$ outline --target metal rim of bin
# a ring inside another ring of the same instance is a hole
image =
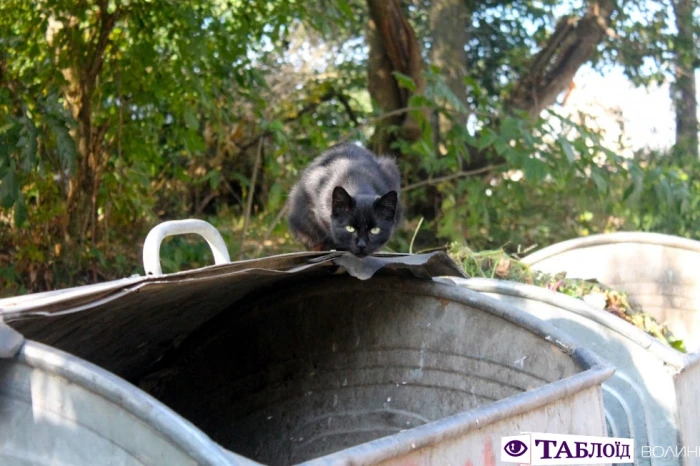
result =
[[[640,254],[648,250],[655,253],[662,252],[664,257],[669,255],[679,257],[689,254],[700,254],[700,241],[660,233],[642,232],[614,232],[572,239],[549,246],[522,259],[523,263],[534,269],[543,269],[553,273],[564,272],[576,278],[598,278],[604,283],[618,287],[621,291],[628,291],[631,298],[640,302],[642,308],[661,321],[667,321],[670,329],[674,334],[684,340],[688,349],[694,352],[700,352],[698,337],[700,326],[697,315],[697,285],[696,274],[691,271],[677,269],[674,264],[665,269],[664,279],[656,268],[647,269],[637,260],[638,267],[642,267],[644,279],[653,283],[653,290],[641,290],[641,283],[635,278],[637,273],[630,270],[624,277],[614,273],[605,265],[591,267],[584,266],[585,273],[577,269],[577,261],[572,262],[571,267],[566,266],[568,254],[572,254],[576,257],[586,257],[586,251],[590,250],[592,254],[601,254],[596,248],[608,248],[611,254],[616,255],[616,245],[625,246],[625,255],[636,248]],[[677,298],[689,302],[678,307],[672,301]],[[667,278],[671,272],[679,277],[667,282]],[[561,264],[555,268],[550,261]],[[614,280],[619,283],[615,285],[607,280]]]
[[[465,279],[456,277],[446,277],[441,279],[473,291],[510,297],[535,303],[541,303],[584,318],[614,333],[636,345],[658,359],[666,367],[674,369],[677,373],[675,377],[682,373],[690,371],[700,364],[700,353],[692,353],[684,354],[667,345],[640,329],[618,317],[602,309],[598,309],[579,299],[544,288],[528,284],[503,280],[484,278]],[[604,383],[603,389],[619,402],[622,402],[615,389],[610,390]],[[683,428],[679,425],[674,427],[675,434],[683,436]],[[624,368],[622,368],[622,380],[625,381]],[[646,413],[644,417],[648,422],[651,418]],[[606,405],[606,418],[610,415]],[[624,408],[629,416],[629,408]],[[629,417],[626,422],[634,422]],[[652,431],[646,431],[648,435],[652,435]],[[648,425],[653,429],[654,423]]]
[[[417,283],[387,284],[386,289],[407,294],[416,294],[449,300],[502,318],[524,328],[551,343],[570,355],[583,370],[579,373],[528,391],[461,413],[401,432],[302,463],[304,465],[337,465],[374,464],[433,445],[438,442],[464,434],[470,431],[543,406],[554,400],[566,397],[585,389],[599,385],[614,374],[615,368],[591,350],[578,344],[569,334],[542,320],[518,308],[476,291],[472,291],[440,278],[427,282]],[[382,289],[381,280],[377,280],[375,287]],[[369,283],[361,286],[373,286]]]
[[[468,280],[456,277],[449,277],[448,280],[458,285],[468,286],[468,289],[484,293],[496,293],[521,298],[537,300],[561,309],[562,303],[566,303],[566,309],[610,329],[642,347],[658,357],[666,364],[680,370],[686,370],[700,363],[700,353],[682,353],[669,346],[665,345],[656,338],[622,319],[603,310],[596,309],[578,299],[537,286],[501,280],[473,278]]]
[[[537,409],[547,404],[600,384],[614,373],[614,367],[587,348],[579,345],[569,335],[550,324],[519,309],[482,294],[440,281],[399,280],[394,277],[378,277],[370,281],[352,283],[360,289],[375,288],[446,299],[507,320],[533,333],[569,355],[582,370],[576,374],[501,400],[402,432],[353,447],[310,461],[304,464],[369,464],[392,458],[468,432],[516,415]],[[236,455],[222,448],[190,423],[159,402],[119,377],[84,360],[36,342],[27,341],[17,357],[20,362],[49,371],[85,387],[111,401],[122,404],[125,409],[152,426],[166,438],[181,446],[201,464],[236,464]]]
[[[551,245],[524,257],[521,261],[530,266],[558,254],[572,250],[595,246],[624,243],[628,243],[649,244],[683,249],[696,252],[700,252],[700,242],[695,240],[669,235],[659,233],[643,232],[615,232],[613,233],[593,235],[585,237],[576,238]]]
[[[88,362],[57,349],[26,339],[15,358],[19,363],[57,375],[90,391],[120,406],[132,415],[144,422],[195,460],[198,464],[209,465],[225,465],[236,464],[230,453],[219,446],[193,425],[161,403],[128,382],[105,370]]]

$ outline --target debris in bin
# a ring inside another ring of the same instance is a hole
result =
[[[453,244],[449,251],[450,256],[471,276],[512,281],[538,286],[582,300],[593,307],[604,310],[628,322],[664,343],[681,352],[687,352],[683,341],[675,337],[669,329],[644,311],[638,304],[630,300],[626,293],[612,289],[594,280],[572,279],[567,278],[565,273],[551,274],[531,270],[529,266],[506,253],[502,249],[476,252],[457,244]]]

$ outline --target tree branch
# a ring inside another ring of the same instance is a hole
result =
[[[100,24],[98,36],[92,48],[89,59],[87,63],[86,72],[84,78],[86,84],[94,82],[102,68],[104,61],[104,53],[109,43],[109,37],[117,21],[120,9],[111,14],[107,12],[108,4],[107,0],[101,0],[99,3],[100,12],[99,17]]]
[[[608,32],[608,24],[611,16],[616,7],[613,0],[590,0],[586,13],[582,18],[563,17],[545,46],[533,58],[529,68],[520,78],[507,103],[507,107],[526,111],[535,120],[543,110],[554,103],[558,95],[569,87],[578,69],[592,58],[597,46]]]
[[[244,223],[241,237],[241,241],[239,253],[239,259],[243,259],[243,248],[247,232],[247,230],[251,214],[255,188],[258,174],[262,160],[263,144],[264,139],[260,137],[256,158],[249,189],[247,195],[247,203],[245,212]]]
[[[0,53],[0,85],[5,85],[10,92],[11,99],[15,107],[15,111],[18,116],[24,111],[24,105],[21,99],[19,90],[16,82],[8,75],[6,67],[6,63],[4,57],[2,53]]]
[[[356,128],[359,124],[358,119],[350,104],[347,96],[342,93],[338,93],[336,97],[341,104],[344,108],[349,117],[353,124]]]
[[[422,95],[425,88],[425,81],[423,76],[424,66],[419,44],[412,27],[403,14],[400,0],[367,0],[370,17],[367,40],[369,44],[368,73],[369,77],[368,88],[371,97],[385,113],[391,112],[397,109],[407,107],[411,94]],[[407,140],[417,140],[421,131],[417,120],[408,115],[397,116],[376,126],[371,145],[373,150],[380,153],[391,153],[393,143],[398,135],[388,129],[394,125],[401,128],[400,136]],[[411,77],[416,88],[412,90],[401,87],[395,79],[395,72]],[[428,118],[427,112],[423,117]]]
[[[281,121],[284,123],[289,123],[297,120],[302,116],[313,111],[320,106],[320,104],[328,101],[337,96],[336,91],[331,89],[320,97],[317,102],[311,102],[307,104],[298,112],[294,116],[285,118]],[[272,135],[272,131],[266,130],[261,133],[248,142],[240,146],[242,152],[258,144],[261,139]]]
[[[462,170],[458,172],[436,178],[432,178],[408,185],[401,188],[402,192],[404,192],[428,185],[433,185],[452,180],[464,177],[476,175],[488,172],[504,166],[504,164],[499,164],[497,165],[490,165],[472,170]]]

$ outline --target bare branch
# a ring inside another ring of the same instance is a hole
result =
[[[293,116],[282,119],[283,123],[289,123],[299,119],[300,117],[317,109],[320,105],[320,104],[328,101],[337,96],[336,91],[332,89],[322,95],[317,101],[309,103],[306,105],[298,112]],[[258,144],[261,139],[268,137],[272,135],[272,131],[266,130],[261,133],[245,144],[241,145],[241,150],[242,152]]]
[[[348,97],[342,93],[338,93],[336,97],[341,104],[344,108],[350,119],[356,128],[359,124],[358,119],[349,102]]]
[[[408,106],[411,94],[421,95],[426,87],[423,75],[424,66],[419,44],[413,28],[403,14],[400,0],[367,0],[370,19],[367,39],[369,46],[368,71],[368,89],[371,97],[383,111],[388,112]],[[408,115],[402,114],[378,125],[372,138],[372,150],[383,153],[391,153],[396,134],[388,129],[392,126],[399,126],[401,137],[408,140],[416,140],[420,134],[419,122]],[[411,90],[401,87],[395,79],[395,71],[413,79],[415,89]]]
[[[404,192],[418,188],[423,186],[439,184],[440,183],[464,177],[472,176],[488,172],[504,166],[504,164],[500,164],[496,165],[490,165],[472,170],[463,170],[447,175],[435,178],[432,178],[418,182],[402,187],[402,192]]]
[[[263,143],[264,139],[260,138],[250,185],[247,195],[247,202],[241,239],[239,259],[243,259],[243,247],[251,214],[252,206],[257,178],[262,159]]]
[[[109,37],[116,24],[120,11],[118,10],[111,14],[107,12],[107,1],[100,1],[99,27],[99,31],[88,60],[86,71],[84,78],[88,86],[95,81],[104,63],[104,53],[109,43]]]
[[[589,0],[586,14],[581,18],[564,17],[560,20],[554,32],[544,47],[533,58],[528,70],[522,75],[509,99],[508,106],[526,111],[532,119],[536,119],[542,110],[553,104],[558,96],[569,87],[578,69],[592,58],[597,46],[605,36],[610,34],[608,23],[616,6],[613,0]]]

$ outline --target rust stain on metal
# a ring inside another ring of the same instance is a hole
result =
[[[495,458],[493,452],[491,438],[487,437],[484,448],[484,466],[495,466],[496,464]]]

